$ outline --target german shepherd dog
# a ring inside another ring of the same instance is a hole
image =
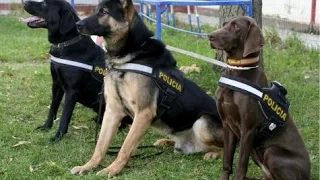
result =
[[[67,131],[75,104],[78,102],[87,107],[91,108],[96,112],[98,112],[99,106],[98,96],[101,91],[103,80],[103,75],[100,81],[95,78],[92,71],[70,65],[65,65],[53,60],[53,59],[62,61],[66,59],[73,63],[81,63],[89,65],[99,64],[104,70],[105,64],[105,52],[98,46],[94,43],[90,37],[81,35],[76,28],[76,22],[80,20],[77,14],[70,4],[64,0],[45,0],[40,2],[32,1],[25,1],[24,8],[28,13],[35,16],[22,20],[31,28],[46,28],[48,31],[48,41],[52,44],[49,52],[51,56],[51,61],[50,66],[52,78],[52,99],[48,116],[44,124],[37,129],[46,130],[51,128],[59,107],[61,100],[65,94],[65,101],[59,126],[55,135],[50,140],[54,142],[59,141]]]
[[[101,164],[122,119],[128,114],[133,120],[132,125],[114,162],[106,168],[102,170],[97,174],[117,175],[126,166],[132,153],[134,152],[146,131],[151,126],[162,131],[173,138],[157,140],[156,145],[167,144],[174,144],[176,150],[187,154],[199,152],[208,152],[204,156],[209,156],[214,152],[209,152],[217,148],[223,148],[223,132],[222,123],[217,112],[215,101],[194,83],[183,77],[181,72],[176,68],[176,61],[161,41],[151,38],[153,34],[146,26],[136,11],[131,0],[104,0],[97,7],[95,12],[89,17],[77,22],[77,28],[82,34],[103,36],[108,54],[107,72],[104,80],[105,86],[104,93],[108,98],[100,133],[93,156],[85,165],[75,167],[70,171],[74,174],[81,174]],[[142,69],[149,69],[156,74],[141,73]],[[125,67],[132,66],[144,67],[139,70],[133,70]],[[167,94],[173,93],[173,97]]]

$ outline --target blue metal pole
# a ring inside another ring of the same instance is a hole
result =
[[[143,3],[140,3],[140,7],[139,12],[142,19],[143,19],[143,15],[142,17],[143,11]]]
[[[197,26],[197,32],[200,33],[201,33],[200,23],[199,14],[198,16],[197,6],[194,7],[194,8],[196,16]]]
[[[190,30],[191,31],[193,31],[192,23],[190,6],[187,6],[188,22],[189,22]]]
[[[175,27],[175,17],[174,10],[174,6],[170,5],[171,14],[172,26]]]
[[[148,16],[152,18],[152,9],[151,5],[147,5],[147,8]],[[152,21],[148,21],[151,23],[152,23]]]
[[[247,7],[247,12],[248,16],[253,17],[253,14],[252,10],[253,12],[252,1]]]
[[[170,24],[169,13],[169,8],[167,8],[166,11],[166,24],[169,25]]]
[[[161,39],[161,9],[159,4],[157,4],[155,5],[156,9],[156,39],[162,40]]]
[[[73,8],[74,6],[74,0],[71,0],[71,4]]]

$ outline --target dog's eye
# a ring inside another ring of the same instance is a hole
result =
[[[222,26],[224,26],[229,22],[223,22]]]
[[[104,14],[108,14],[109,12],[107,8],[101,8],[99,12],[104,15]]]
[[[231,27],[234,29],[238,29],[239,28],[238,24],[234,23],[231,23]]]

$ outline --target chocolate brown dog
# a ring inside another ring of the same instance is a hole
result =
[[[282,119],[286,122],[267,138],[257,139],[262,136],[261,125],[267,122],[266,116],[260,108],[261,104],[254,98],[246,94],[224,86],[220,86],[221,78],[216,93],[218,111],[223,122],[224,132],[224,151],[222,180],[227,180],[232,172],[232,165],[237,141],[240,140],[240,149],[239,160],[235,175],[235,180],[241,180],[246,178],[249,156],[251,156],[255,162],[262,170],[267,179],[278,180],[306,180],[310,179],[310,161],[308,153],[304,143],[290,115],[286,114],[280,106],[272,106],[272,110]],[[242,16],[232,18],[226,21],[221,29],[216,30],[209,35],[210,44],[212,48],[223,50],[227,53],[227,61],[228,67],[225,71],[223,77],[237,78],[249,83],[257,87],[268,87],[269,85],[265,74],[260,64],[259,57],[260,51],[264,43],[264,39],[261,30],[257,25],[254,19]],[[277,123],[271,124],[267,130],[271,132],[276,127]],[[285,91],[283,87],[276,83],[276,86]],[[269,100],[269,105],[272,105],[273,101]],[[230,87],[236,84],[234,82]]]

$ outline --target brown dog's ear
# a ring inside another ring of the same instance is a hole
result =
[[[264,44],[264,38],[261,29],[255,24],[251,23],[248,29],[247,35],[245,40],[244,41],[244,48],[243,57],[245,57],[250,54],[256,52],[260,51],[262,47]]]

